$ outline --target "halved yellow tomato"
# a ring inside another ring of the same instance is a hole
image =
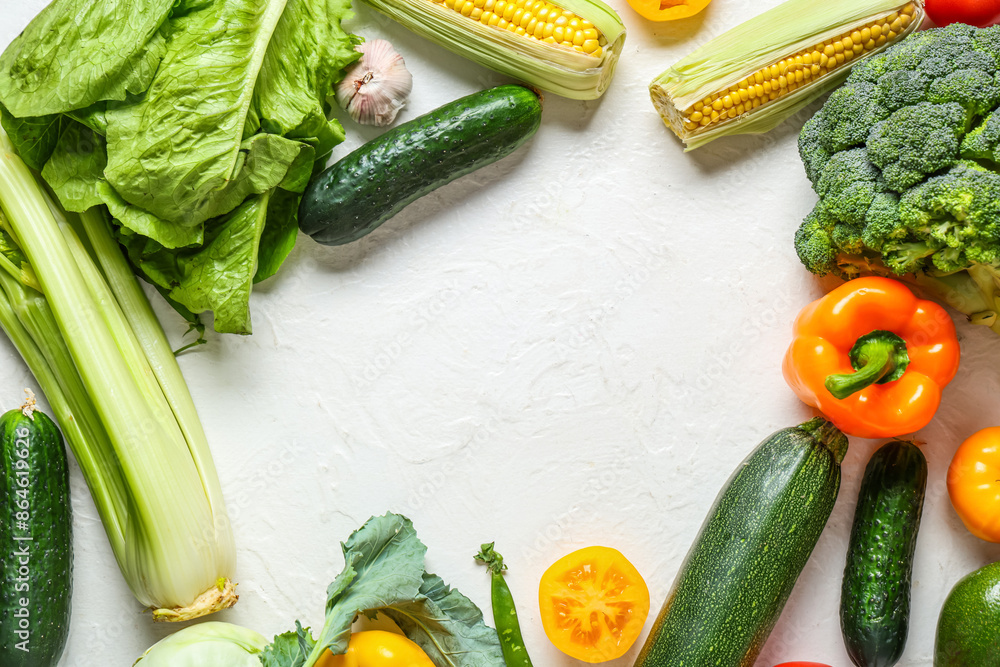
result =
[[[617,549],[595,546],[578,550],[557,561],[542,575],[539,591],[539,603],[543,627],[550,641],[567,655],[589,663],[602,662],[620,657],[631,647],[639,636],[649,612],[649,592],[644,580],[634,566]]]
[[[352,634],[346,653],[335,656],[327,651],[317,662],[315,667],[436,667],[419,645],[402,635],[387,631],[371,630]]]

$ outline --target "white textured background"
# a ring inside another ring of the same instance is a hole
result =
[[[481,542],[494,540],[505,555],[529,650],[538,667],[580,665],[551,647],[540,626],[536,601],[538,579],[549,564],[573,549],[600,543],[620,549],[644,575],[652,594],[652,620],[713,499],[738,462],[767,434],[812,416],[785,385],[779,369],[795,312],[830,286],[808,274],[795,257],[791,235],[815,201],[794,147],[801,117],[765,136],[728,138],[685,155],[646,97],[649,80],[695,47],[777,2],[717,0],[699,17],[662,25],[641,20],[622,0],[610,0],[630,30],[614,83],[601,101],[584,103],[547,95],[541,130],[524,149],[418,201],[370,236],[348,247],[324,248],[303,237],[281,274],[254,291],[252,337],[213,337],[180,360],[211,441],[238,539],[241,603],[215,618],[245,625],[268,635],[322,622],[325,588],[343,566],[339,543],[371,515],[395,510],[411,517],[428,548],[428,566],[477,602],[490,618],[488,576],[471,558]],[[936,419],[922,434],[931,474],[916,560],[910,638],[902,666],[930,666],[937,613],[949,589],[961,576],[1000,557],[1000,550],[969,535],[950,507],[943,478],[959,441],[980,428],[1000,423],[1000,338],[959,321],[964,360]],[[127,666],[173,627],[153,624],[126,590],[79,472],[73,471],[76,552],[73,629],[62,667]],[[758,665],[805,659],[848,667],[837,618],[841,574],[860,475],[876,442],[853,440],[845,465],[840,502]],[[451,100],[505,79],[449,53],[361,6],[349,30],[393,41],[415,76],[414,94],[399,120],[413,118]],[[0,340],[0,403],[13,408],[33,380],[11,345]],[[3,0],[0,45],[8,44],[46,0]],[[379,132],[344,120],[350,138],[334,154],[342,156]],[[185,324],[156,302],[169,336],[177,342]],[[642,640],[626,656],[608,665],[630,666]]]

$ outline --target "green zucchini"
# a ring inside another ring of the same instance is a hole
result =
[[[840,611],[842,633],[850,659],[859,667],[891,667],[899,661],[906,643],[910,606],[910,591],[913,559],[924,499],[928,472],[926,459],[918,447],[908,442],[893,441],[876,451],[866,467],[855,513],[842,587]]]
[[[518,85],[503,85],[464,97],[390,130],[341,159],[313,180],[304,194],[299,211],[299,228],[318,242],[327,245],[340,245],[356,240],[369,233],[413,201],[462,176],[498,160],[514,151],[534,134],[540,124],[541,104],[537,93]]]
[[[27,404],[0,417],[0,450],[3,490],[0,494],[0,595],[0,664],[4,667],[52,667],[58,662],[68,636],[72,577],[72,538],[68,464],[61,434],[52,419],[34,408],[32,399]]]
[[[764,440],[740,465],[723,488],[682,565],[671,590],[635,663],[636,667],[752,667],[832,513],[840,485],[840,464],[848,448],[847,438],[831,423],[818,417],[795,428],[781,430]]]

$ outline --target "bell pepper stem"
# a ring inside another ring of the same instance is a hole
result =
[[[825,386],[835,398],[842,400],[876,383],[885,383],[899,379],[910,362],[905,341],[895,334],[887,331],[877,330],[859,338],[848,355],[856,372],[844,374],[830,374],[825,381]]]

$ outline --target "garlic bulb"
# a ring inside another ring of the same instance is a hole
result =
[[[380,126],[387,126],[393,122],[399,110],[404,106],[412,89],[412,76],[406,68],[402,56],[396,52],[388,40],[376,39],[356,47],[363,55],[348,71],[344,79],[337,85],[336,98],[339,105],[348,112],[352,119],[362,124]]]

